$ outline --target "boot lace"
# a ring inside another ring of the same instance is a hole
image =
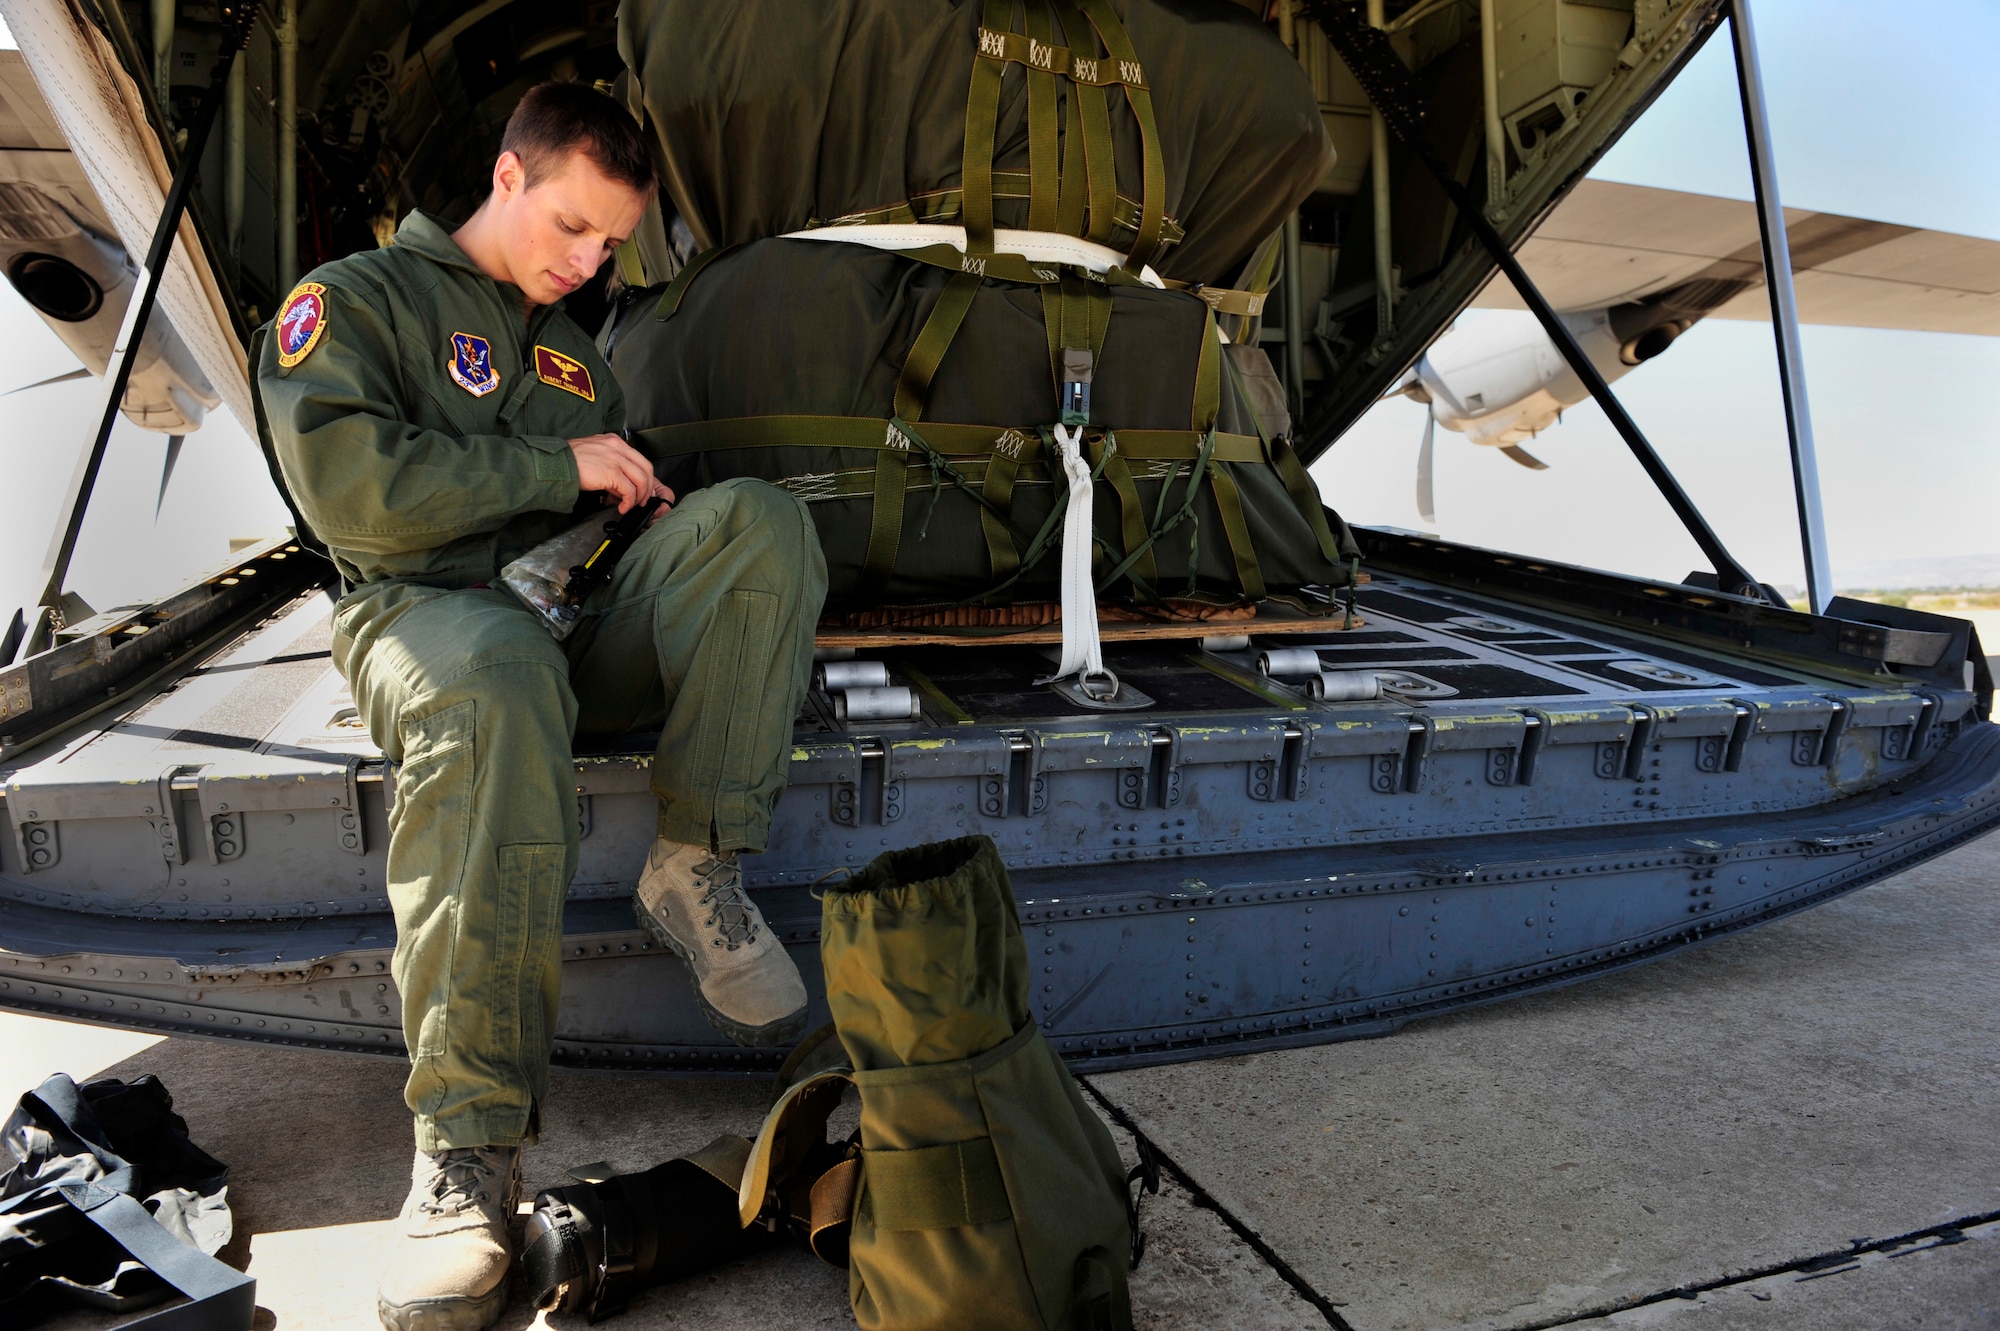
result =
[[[428,1181],[430,1196],[418,1204],[423,1213],[431,1215],[452,1215],[493,1199],[485,1185],[498,1172],[493,1163],[476,1148],[456,1148],[431,1155],[435,1172]]]
[[[699,904],[711,912],[704,923],[718,935],[710,941],[712,946],[724,946],[731,951],[755,941],[761,917],[744,893],[740,868],[735,855],[715,856],[711,855],[696,866],[695,877],[704,886]]]

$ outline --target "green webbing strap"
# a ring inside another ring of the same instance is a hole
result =
[[[1019,569],[1020,560],[1011,529],[1013,491],[1023,465],[1040,452],[1040,440],[1035,434],[1008,429],[994,439],[981,487],[983,501],[980,512],[983,534],[987,544],[992,575],[995,581],[1011,576]]]
[[[902,368],[894,398],[894,412],[905,420],[920,421],[927,405],[929,387],[944,357],[969,310],[980,284],[977,274],[960,271],[945,285],[913,344]]]
[[[1157,578],[1156,560],[1151,551],[1145,511],[1127,460],[1120,454],[1116,435],[1108,434],[1102,439],[1090,444],[1092,463],[1110,482],[1118,498],[1121,518],[1122,552],[1126,559],[1119,566],[1121,574],[1130,566],[1135,584],[1150,588]]]
[[[1220,411],[1221,399],[1220,363],[1224,358],[1214,310],[1209,308],[1205,315],[1197,366],[1195,388],[1191,409],[1190,424],[1195,431],[1207,431],[1213,427]]]
[[[961,174],[963,222],[968,256],[993,254],[993,161],[1006,48],[1005,36],[1011,36],[1012,0],[984,0],[978,50],[972,69],[969,84]]]
[[[1245,318],[1260,316],[1268,299],[1268,292],[1226,288],[1210,285],[1162,279],[1164,289],[1192,293],[1218,314]]]
[[[1102,582],[1107,585],[1113,584],[1137,562],[1148,555],[1153,545],[1193,516],[1195,503],[1214,454],[1217,438],[1212,432],[1202,441],[1179,508],[1169,520],[1164,515],[1172,485],[1179,472],[1179,462],[1174,462],[1161,485],[1153,525],[1143,541],[1118,564],[1103,575]],[[1190,531],[1189,548],[1189,592],[1195,590],[1199,548],[1199,521]]]
[[[902,369],[894,397],[894,412],[899,421],[920,421],[926,408],[929,387],[975,296],[981,280],[975,275],[961,271],[947,283],[916,339]],[[869,596],[885,595],[894,570],[903,522],[905,493],[904,474],[909,446],[909,437],[892,422],[884,433],[884,446],[877,459],[870,535],[860,589]]]
[[[802,447],[892,451],[906,456],[910,445],[884,418],[804,415],[775,415],[686,422],[634,431],[656,458],[667,459],[718,450],[766,447]],[[1205,435],[1191,430],[1122,430],[1117,433],[1119,452],[1130,461],[1185,461],[1203,456]],[[977,459],[996,451],[996,439],[1030,430],[1013,431],[986,425],[924,422],[922,432],[931,445],[947,456]],[[1264,460],[1263,448],[1257,437],[1216,432],[1211,457],[1219,462],[1254,463]],[[1023,450],[1019,461],[1032,461],[1039,448]]]
[[[1031,63],[1028,68],[1028,122],[1031,184],[1028,230],[1055,231],[1059,207],[1059,150],[1057,74],[1047,67]],[[1025,0],[1026,26],[1031,47],[1054,51],[1053,29],[1054,18],[1047,0]]]
[[[1072,85],[1067,96],[1067,114],[1063,145],[1059,204],[1056,230],[1067,235],[1083,235],[1088,186],[1082,120],[1083,95],[1080,87]],[[1129,226],[1136,232],[1139,209],[1133,202],[1121,197],[1114,200],[1114,213],[1123,203]],[[1068,10],[1057,1],[1063,23],[1074,22],[1074,11]]]
[[[1110,55],[1108,64],[1115,65],[1131,109],[1139,125],[1142,142],[1142,214],[1137,237],[1127,264],[1135,269],[1153,260],[1159,253],[1166,187],[1163,148],[1154,112],[1150,88],[1146,85],[1143,69],[1126,30],[1107,0],[1078,0]]]
[[[1088,210],[1087,240],[1107,244],[1112,235],[1116,196],[1115,145],[1111,135],[1106,88],[1094,79],[1073,78],[1070,93],[1073,105],[1079,108],[1080,125],[1073,122],[1072,131],[1079,130],[1084,159]],[[1056,0],[1060,20],[1072,43],[1072,75],[1094,72],[1116,64],[1099,56],[1081,54],[1083,42],[1094,48],[1096,43],[1087,36],[1092,30],[1069,0]],[[1072,141],[1066,149],[1074,154],[1078,145]]]
[[[1241,587],[1252,601],[1264,599],[1265,589],[1260,567],[1243,512],[1240,490],[1223,465],[1211,468],[1210,482]],[[1221,363],[1227,359],[1221,348],[1220,335],[1213,309],[1206,310],[1191,419],[1197,429],[1212,428],[1219,413],[1221,401]],[[1265,461],[1266,440],[1259,436],[1259,461]]]
[[[682,269],[667,286],[656,307],[656,317],[662,320],[670,318],[677,312],[691,284],[710,264],[735,246],[718,246],[696,255]]]
[[[1290,496],[1299,512],[1313,532],[1317,543],[1324,557],[1336,567],[1344,560],[1337,540],[1331,531],[1316,490],[1296,453],[1286,438],[1281,437],[1272,442],[1271,449],[1273,460]]]
[[[900,449],[885,445],[876,460],[870,532],[865,554],[860,584],[861,593],[872,598],[885,595],[894,570],[903,522],[908,445],[906,439]],[[901,438],[891,424],[887,432]]]
[[[1210,469],[1210,483],[1241,586],[1247,598],[1254,602],[1266,598],[1266,589],[1243,510],[1240,491],[1225,467],[1218,464]]]
[[[995,581],[1010,578],[1020,569],[1020,559],[1012,528],[1013,489],[1025,468],[1046,475],[1046,469],[1040,466],[1041,440],[1035,432],[1008,429],[993,439],[981,486],[982,500],[981,519]]]
[[[1084,295],[1088,343],[1092,352],[1094,364],[1100,361],[1113,309],[1113,294],[1105,283],[1081,278]]]
[[[1268,456],[1276,468],[1297,510],[1313,532],[1323,556],[1331,564],[1338,566],[1344,557],[1327,521],[1315,488],[1287,437],[1272,438],[1264,426],[1243,384],[1233,358],[1223,356],[1230,378]]]
[[[843,215],[820,224],[826,226],[890,223],[956,224],[962,221],[962,190],[955,186],[919,193],[881,208]],[[1074,171],[1074,223],[1063,213],[1055,230],[1066,235],[1082,234],[1085,193],[1084,160],[1080,152],[1073,155],[1065,151],[1062,165],[1064,198],[1068,198]],[[996,170],[992,174],[994,200],[1032,200],[1032,178],[1028,172]],[[1114,231],[1135,236],[1142,211],[1139,202],[1119,192],[1112,200]],[[1162,224],[1162,246],[1177,244],[1184,238],[1184,228],[1169,216]],[[1081,143],[1081,132],[1075,124],[1078,103],[1072,98],[1068,144]]]
[[[629,238],[620,244],[615,252],[615,259],[618,276],[623,285],[637,291],[649,285],[636,238]]]
[[[912,1231],[945,1229],[1010,1220],[1013,1214],[991,1137],[979,1137],[972,1140],[911,1150],[863,1150],[863,1193],[877,1230]]]

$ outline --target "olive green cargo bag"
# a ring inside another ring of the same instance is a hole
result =
[[[627,424],[666,482],[681,491],[744,475],[785,487],[808,503],[827,562],[829,610],[962,604],[997,606],[1054,599],[1060,591],[1059,520],[1069,492],[1049,432],[1065,416],[1059,398],[1068,365],[1088,365],[1082,449],[1092,473],[1093,579],[1098,597],[1147,609],[1170,601],[1233,605],[1345,584],[1357,549],[1344,523],[1328,512],[1289,440],[1281,400],[1256,402],[1257,386],[1276,387],[1262,349],[1225,345],[1210,307],[1192,294],[1062,272],[1053,282],[977,279],[898,253],[816,240],[776,238],[726,250],[627,305],[602,342],[626,395]]]
[[[1235,0],[752,0],[625,0],[618,8],[620,54],[636,77],[668,191],[700,248],[736,244],[825,224],[916,222],[1057,231],[1109,244],[1170,279],[1227,286],[1251,251],[1319,184],[1335,161],[1312,81],[1274,33]]]
[[[862,1100],[857,1154],[815,1184],[814,1246],[826,1257],[825,1231],[844,1218],[852,1310],[864,1331],[1129,1331],[1131,1317],[1126,1277],[1134,1227],[1118,1148],[1029,1014],[1027,955],[1005,869],[990,838],[972,837],[885,854],[823,900],[822,960],[838,1041],[807,1042],[787,1068],[793,1083],[771,1112],[753,1150],[740,1195],[745,1223],[784,1205],[785,1181],[816,1148],[841,1084],[857,1086]],[[847,1205],[843,1218],[825,1213],[828,1194]]]

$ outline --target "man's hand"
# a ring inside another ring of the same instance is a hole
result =
[[[657,480],[648,459],[615,434],[601,434],[568,440],[568,445],[575,458],[581,491],[604,491],[616,504],[621,514],[656,495],[665,500],[661,513],[675,501],[673,492]]]

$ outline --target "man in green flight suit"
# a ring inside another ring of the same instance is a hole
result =
[[[495,581],[503,564],[580,520],[602,498],[621,512],[668,492],[622,436],[622,396],[607,366],[561,304],[634,229],[655,185],[640,131],[616,102],[584,86],[548,83],[529,91],[508,123],[487,201],[457,230],[413,211],[389,248],[343,257],[308,274],[258,340],[255,377],[260,421],[295,503],[352,588],[335,611],[333,654],[378,745],[397,766],[388,865],[417,1151],[401,1234],[380,1281],[378,1311],[392,1331],[477,1331],[503,1308],[522,1146],[536,1139],[560,994],[562,910],[579,851],[572,736],[663,726],[651,778],[660,805],[657,837],[634,892],[639,921],[688,963],[701,1007],[718,1028],[743,1044],[779,1043],[802,1031],[807,999],[801,976],[743,888],[736,854],[765,849],[827,581],[811,519],[795,496],[757,481],[732,480],[689,495],[639,537],[566,641]]]

